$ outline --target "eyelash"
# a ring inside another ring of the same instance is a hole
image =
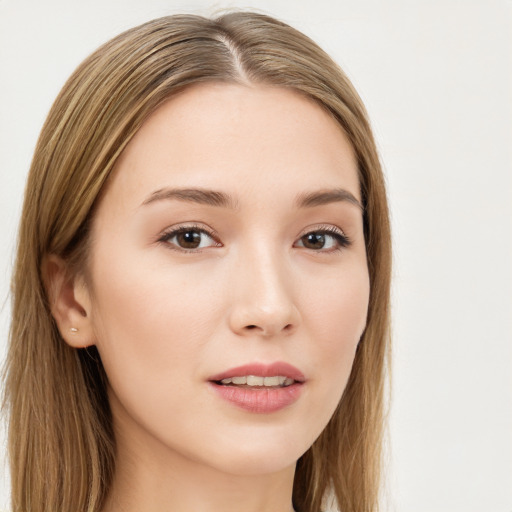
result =
[[[335,239],[337,246],[333,248],[325,250],[318,250],[310,249],[315,252],[328,253],[338,252],[350,246],[352,242],[346,234],[340,229],[334,226],[326,225],[328,226],[319,226],[312,230],[309,230],[300,236],[298,240],[301,240],[308,235],[312,234],[321,235],[327,235]]]
[[[201,249],[186,249],[170,243],[173,238],[183,233],[192,232],[196,232],[200,233],[205,234],[217,243],[217,247],[221,245],[217,233],[212,230],[208,230],[198,225],[187,225],[171,229],[163,233],[161,237],[159,237],[158,242],[164,243],[168,247],[179,252],[188,253],[192,252],[196,253],[201,252]]]
[[[202,249],[193,248],[187,249],[171,243],[170,240],[181,234],[189,232],[193,232],[205,234],[216,243],[213,247],[218,247],[222,245],[216,232],[212,230],[208,230],[201,226],[197,225],[187,225],[171,229],[165,232],[159,237],[158,242],[163,243],[172,250],[184,253],[197,253],[202,252]],[[313,249],[308,249],[313,252],[324,253],[329,253],[338,252],[350,246],[352,242],[339,228],[328,225],[326,226],[319,226],[313,230],[309,230],[300,236],[297,241],[301,241],[305,237],[312,234],[321,235],[327,235],[335,239],[337,246],[326,250],[322,249],[317,250]]]

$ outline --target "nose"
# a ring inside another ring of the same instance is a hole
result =
[[[237,334],[242,336],[257,335],[268,338],[281,335],[289,335],[297,329],[300,321],[300,314],[294,300],[293,285],[289,271],[287,271],[285,263],[278,258],[267,254],[261,255],[255,255],[238,266],[238,270],[233,277],[233,304],[229,318],[230,328]]]

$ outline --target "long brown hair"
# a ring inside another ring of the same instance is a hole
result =
[[[382,439],[386,362],[389,346],[390,231],[384,182],[375,144],[364,106],[343,71],[313,42],[301,33],[268,16],[236,11],[213,20],[191,15],[170,16],[151,21],[117,36],[88,57],[69,79],[53,105],[37,144],[27,184],[18,242],[18,251],[12,284],[13,312],[5,380],[5,403],[10,414],[8,431],[13,512],[100,511],[110,487],[115,467],[115,443],[106,391],[106,378],[96,349],[73,349],[63,341],[52,318],[41,271],[44,255],[57,254],[78,269],[86,265],[89,227],[100,192],[122,151],[150,114],[174,94],[188,86],[202,82],[220,82],[266,84],[292,89],[313,99],[335,118],[350,140],[357,156],[364,209],[364,226],[371,287],[367,327],[359,345],[348,385],[333,417],[315,443],[298,461],[293,492],[293,504],[299,512],[319,512],[326,497],[332,494],[342,512],[368,512],[377,510]]]

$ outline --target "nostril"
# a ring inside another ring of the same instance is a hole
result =
[[[293,325],[292,324],[288,324],[284,326],[282,330],[285,331],[289,331],[293,329]],[[250,330],[258,329],[258,326],[253,324],[245,326],[245,329]],[[264,330],[266,329],[261,329]]]

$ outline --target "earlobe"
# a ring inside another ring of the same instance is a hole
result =
[[[71,272],[65,260],[55,255],[48,255],[44,258],[41,270],[51,311],[62,337],[69,345],[75,348],[83,348],[95,344],[95,338],[91,318],[91,303],[89,294],[83,278]]]

